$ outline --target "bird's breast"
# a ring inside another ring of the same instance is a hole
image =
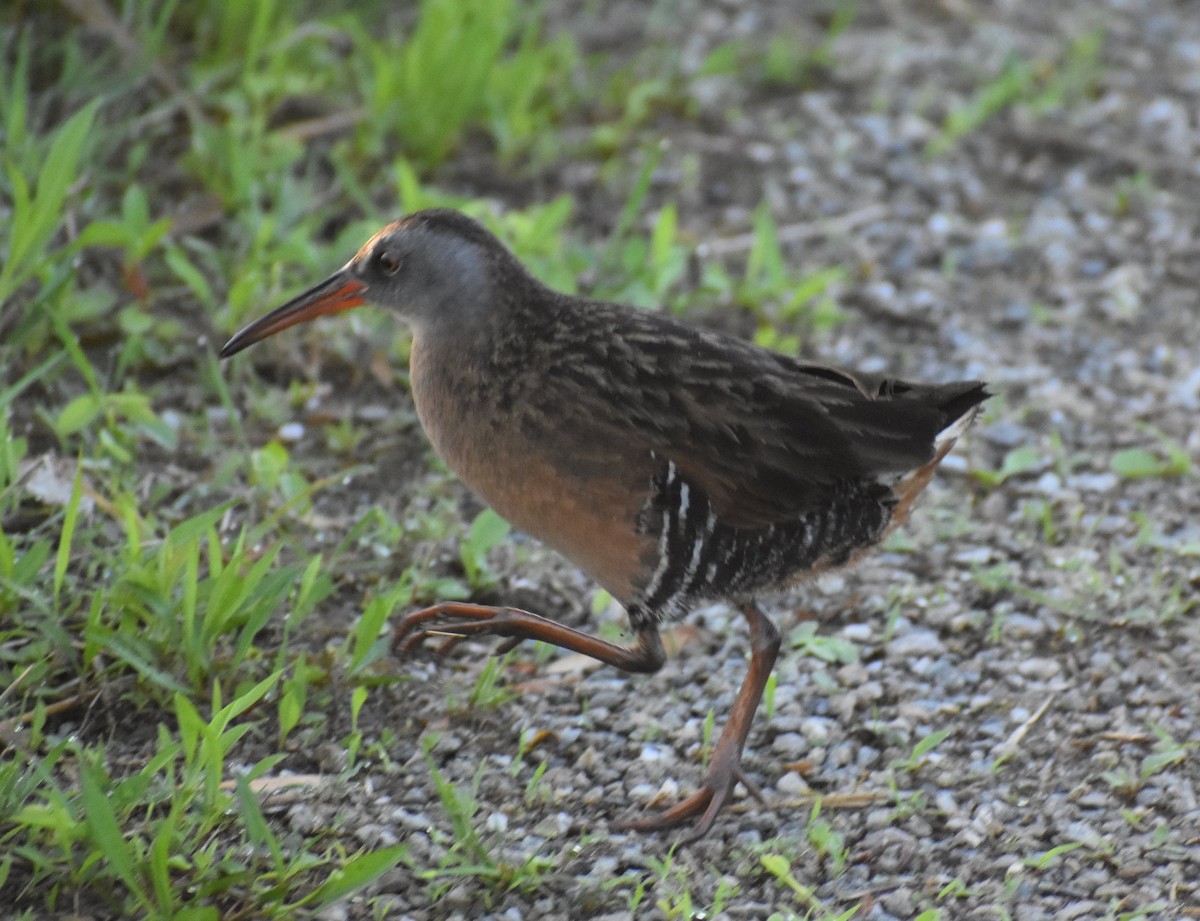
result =
[[[547,543],[584,570],[621,602],[633,597],[651,548],[645,535],[638,532],[637,518],[651,488],[649,467],[613,453],[613,445],[598,436],[593,446],[585,439],[556,437],[562,430],[545,410],[535,410],[519,399],[521,387],[495,377],[486,363],[474,361],[462,352],[441,351],[416,338],[410,356],[410,380],[416,411],[434,448],[465,484],[515,527]],[[573,413],[573,406],[562,406],[562,413]]]

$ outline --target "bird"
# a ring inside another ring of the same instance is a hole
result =
[[[748,622],[751,659],[699,788],[673,805],[623,824],[648,833],[686,826],[683,842],[708,834],[739,781],[759,800],[765,797],[741,765],[747,737],[781,646],[781,632],[757,601],[834,567],[845,566],[884,540],[906,517],[938,466],[990,395],[982,381],[920,383],[806,362],[656,312],[558,292],[542,283],[481,223],[451,208],[414,212],[380,229],[331,277],[239,330],[218,353],[223,359],[294,325],[370,303],[394,311],[411,328],[410,387],[415,409],[432,446],[464,483],[512,525],[559,551],[624,606],[635,641],[623,646],[523,609],[448,600],[405,615],[396,628],[392,646],[401,659],[428,641],[443,655],[466,637],[499,636],[498,653],[537,639],[631,673],[656,673],[667,659],[659,632],[700,603],[725,601]]]

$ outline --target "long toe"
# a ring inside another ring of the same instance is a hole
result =
[[[506,609],[486,606],[454,603],[440,603],[414,612],[402,617],[393,635],[392,646],[395,653],[400,659],[408,656],[416,647],[427,639],[438,638],[442,640],[437,651],[437,658],[442,658],[466,636],[495,633]]]
[[[690,844],[705,836],[712,827],[719,813],[729,798],[733,786],[727,786],[714,790],[706,786],[668,809],[657,814],[622,823],[625,828],[642,832],[654,832],[667,831],[684,824],[699,815],[693,826],[679,840],[681,844]]]
[[[623,828],[644,832],[666,831],[679,826],[707,808],[713,799],[712,791],[704,787],[694,794],[677,803],[673,806],[656,814],[626,821],[621,824]]]
[[[711,765],[702,785],[695,793],[662,812],[627,822],[624,827],[640,831],[665,831],[679,826],[698,816],[692,828],[680,839],[680,843],[692,843],[706,835],[713,825],[718,814],[728,801],[736,782],[742,782],[754,797],[763,800],[761,791],[746,775],[741,766],[740,759],[716,757]]]

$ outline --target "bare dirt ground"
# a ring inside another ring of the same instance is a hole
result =
[[[405,841],[416,864],[434,868],[461,835],[440,803],[422,745],[436,734],[431,759],[447,782],[477,794],[474,826],[490,858],[511,869],[515,889],[469,871],[439,887],[400,867],[326,917],[545,919],[833,917],[857,907],[856,918],[1075,918],[1200,916],[1200,721],[1194,695],[1200,664],[1200,429],[1200,11],[1184,0],[1036,3],[895,0],[867,5],[830,45],[828,62],[809,90],[779,90],[725,73],[688,82],[689,113],[663,113],[640,132],[667,145],[650,192],[652,203],[675,202],[699,263],[745,252],[752,209],[766,199],[796,268],[845,267],[837,298],[845,321],[804,341],[804,354],[835,364],[923,379],[986,378],[998,395],[931,487],[903,537],[852,571],[824,578],[768,607],[789,637],[771,707],[751,733],[745,767],[770,800],[766,807],[742,793],[702,843],[672,851],[672,837],[623,832],[620,822],[690,791],[701,776],[707,717],[722,721],[748,663],[742,618],[721,606],[700,611],[673,630],[670,662],[650,678],[566,667],[524,648],[509,659],[501,681],[516,694],[489,706],[466,705],[490,647],[466,643],[439,669],[426,660],[394,664],[413,679],[373,691],[359,721],[366,737],[361,771],[269,811],[296,834],[338,828],[350,846]],[[664,48],[694,63],[729,38],[825,34],[832,6],[729,0],[672,4],[561,8],[552,15],[589,50],[631,57]],[[384,504],[398,516],[428,478],[423,442],[399,393],[336,391],[325,410],[383,403],[404,418],[363,443],[377,469],[319,500],[330,513]],[[592,162],[571,163],[528,181],[496,181],[464,156],[433,179],[443,186],[515,206],[570,191],[581,235],[604,237],[623,201]],[[623,626],[620,610],[590,613],[594,586],[547,551],[521,540],[493,555],[498,598],[579,624]],[[977,110],[1006,64],[1025,71],[1024,95],[933,156],[947,118]],[[324,744],[292,756],[291,769],[335,774],[343,763],[344,714]],[[339,594],[323,625],[334,636],[359,612]],[[1157,471],[1129,450],[1140,448],[1188,472]],[[778,857],[788,860],[794,887],[769,870]],[[447,567],[455,549],[423,552]]]

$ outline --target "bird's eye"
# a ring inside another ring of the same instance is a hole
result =
[[[381,271],[390,276],[395,274],[399,271],[401,264],[400,259],[394,254],[387,250],[381,250],[376,257],[376,265]]]

